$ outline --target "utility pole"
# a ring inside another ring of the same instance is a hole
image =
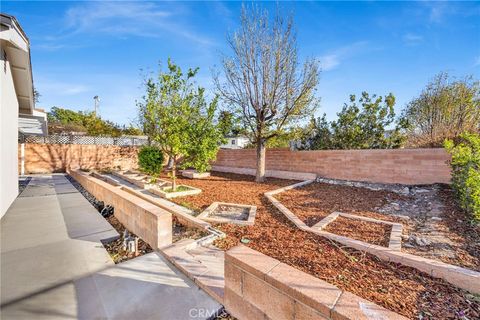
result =
[[[97,109],[99,105],[100,99],[98,95],[97,95],[93,97],[94,101],[94,112],[96,118],[97,116]]]

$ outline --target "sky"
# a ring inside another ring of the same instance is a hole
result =
[[[136,101],[142,98],[144,76],[158,71],[160,62],[164,65],[169,57],[183,68],[200,67],[197,82],[213,96],[212,72],[220,71],[222,55],[232,55],[226,43],[226,36],[238,28],[241,2],[181,2],[137,1],[133,2],[21,1],[10,2],[2,0],[0,4],[1,11],[15,16],[30,39],[34,85],[41,94],[37,107],[48,109],[55,106],[78,110],[93,110],[95,95],[100,97],[100,115],[105,119],[127,125],[136,120]],[[400,113],[408,101],[418,95],[432,77],[443,70],[459,78],[471,75],[480,79],[480,2],[373,2],[256,2],[260,6],[274,11],[277,3],[283,15],[292,14],[296,24],[299,59],[318,58],[322,69],[317,94],[321,101],[317,116],[326,113],[329,120],[334,120],[351,93],[359,95],[363,91],[384,96],[391,92],[396,96],[396,113]]]

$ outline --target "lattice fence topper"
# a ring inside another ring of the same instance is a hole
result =
[[[104,145],[127,146],[138,146],[145,145],[149,142],[147,138],[137,137],[114,137],[94,136],[72,135],[51,135],[45,136],[31,135],[27,135],[19,134],[19,143],[35,143],[58,144],[70,144],[93,145]]]

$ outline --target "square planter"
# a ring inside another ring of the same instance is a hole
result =
[[[167,186],[158,186],[154,185],[149,187],[148,190],[153,193],[160,196],[160,197],[169,199],[170,198],[180,197],[185,196],[193,195],[201,193],[202,190],[200,189],[189,186],[183,185],[178,185],[177,188],[180,187],[186,188],[189,190],[185,190],[173,192],[168,192],[164,190],[171,188],[171,184]]]
[[[120,172],[114,171],[112,174],[135,185],[141,188],[147,188],[146,186],[150,184],[148,177],[148,176],[145,175],[140,173],[129,171],[124,172]]]
[[[210,172],[204,172],[200,173],[195,170],[182,170],[181,173],[182,176],[185,177],[192,179],[200,179],[210,177]]]
[[[253,225],[257,209],[256,206],[221,202],[214,202],[197,217],[205,221],[215,223],[232,223],[242,225]]]

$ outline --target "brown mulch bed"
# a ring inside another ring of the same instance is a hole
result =
[[[326,226],[323,230],[335,234],[348,237],[365,242],[381,246],[388,247],[391,231],[391,226],[386,224],[364,221],[340,216]]]
[[[197,228],[193,228],[187,227],[182,224],[179,222],[177,217],[176,216],[172,216],[172,239],[173,243],[174,243],[183,239],[192,239],[196,240],[206,236],[210,234],[209,233],[203,230],[201,230]]]
[[[120,235],[119,239],[106,243],[104,243],[104,246],[114,262],[117,264],[137,257],[149,253],[153,251],[153,250],[146,242],[139,238],[138,243],[138,255],[123,250],[123,234],[126,229],[123,225],[113,214],[105,218],[114,228]],[[129,232],[131,236],[135,236],[133,233]]]
[[[410,318],[437,319],[464,319],[463,314],[470,319],[480,318],[480,302],[475,300],[468,293],[449,284],[442,280],[433,278],[413,268],[383,261],[369,254],[345,247],[317,235],[300,230],[293,225],[265,199],[263,193],[294,183],[294,181],[275,179],[269,179],[263,184],[255,183],[253,177],[241,175],[216,173],[209,178],[198,180],[178,178],[179,183],[193,186],[202,189],[202,193],[198,195],[172,199],[178,203],[187,203],[198,210],[203,210],[215,201],[257,205],[257,213],[254,226],[242,226],[222,224],[217,227],[227,233],[227,239],[217,242],[218,246],[227,249],[238,244],[241,239],[249,239],[248,246],[270,256],[357,295]],[[363,200],[361,196],[346,192],[341,200],[352,198],[349,206],[364,210],[371,208],[371,203]],[[351,212],[339,205],[335,210]],[[325,215],[334,210],[326,208]],[[379,199],[374,199],[375,203],[381,204]],[[316,198],[307,198],[311,201],[316,201]]]
[[[303,187],[286,191],[276,196],[278,200],[293,212],[305,223],[309,226],[313,226],[332,212],[337,211],[371,217],[377,219],[400,223],[400,219],[373,212],[376,209],[381,207],[391,201],[395,201],[406,197],[395,193],[381,190],[376,191],[365,188],[361,188],[323,183],[313,183]]]
[[[337,211],[370,217],[381,220],[402,223],[404,227],[404,234],[408,234],[416,229],[414,220],[406,221],[396,217],[376,212],[381,207],[390,202],[396,202],[400,200],[408,200],[410,197],[383,190],[375,191],[370,189],[320,183],[314,183],[303,187],[286,191],[276,196],[277,199],[308,225],[312,226],[332,212]],[[443,205],[443,220],[438,223],[444,234],[450,238],[455,244],[455,257],[443,256],[432,257],[427,248],[423,252],[416,248],[402,248],[402,251],[435,259],[448,263],[468,268],[473,270],[480,271],[480,225],[473,225],[462,209],[456,203],[454,195],[450,187],[443,185],[438,194]],[[352,230],[351,234],[343,234],[355,239],[358,230]]]

